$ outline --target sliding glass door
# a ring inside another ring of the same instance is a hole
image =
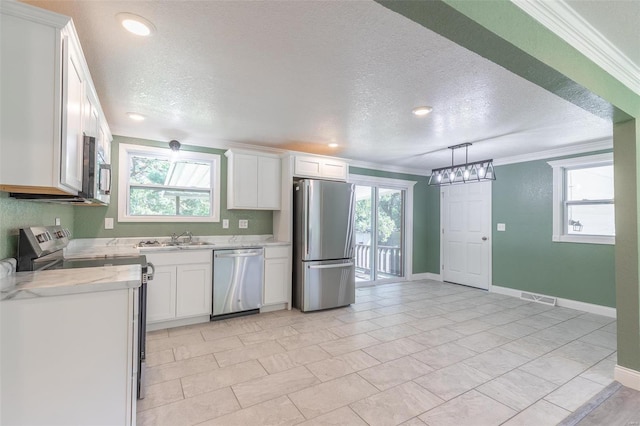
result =
[[[368,285],[396,280],[405,276],[404,271],[404,224],[405,194],[404,190],[388,188],[378,186],[356,185],[356,192],[355,223],[356,237],[356,285]]]

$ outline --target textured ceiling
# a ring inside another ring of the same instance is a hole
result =
[[[234,2],[202,1],[30,1],[26,2],[73,17],[112,134],[159,140],[179,139],[184,144],[215,146],[236,142],[333,155],[356,160],[420,169],[442,166],[450,160],[449,145],[474,141],[469,160],[524,154],[611,136],[611,124],[554,95],[376,3],[367,1]],[[125,33],[114,16],[121,11],[142,15],[154,23],[158,33],[146,39]],[[412,107],[430,104],[435,110],[428,116],[420,118],[411,115]],[[129,110],[149,117],[143,122],[133,122],[125,115]],[[336,141],[341,147],[329,150],[327,144]]]

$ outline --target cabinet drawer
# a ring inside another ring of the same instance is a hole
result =
[[[274,247],[265,247],[264,253],[264,257],[267,259],[276,258],[287,258],[289,255],[289,246],[276,246]]]
[[[172,265],[183,264],[204,263],[208,263],[212,262],[212,250],[184,251],[173,251],[148,253],[142,252],[146,257],[148,261],[158,265]]]

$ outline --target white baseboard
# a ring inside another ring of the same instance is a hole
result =
[[[621,383],[623,385],[630,388],[640,391],[640,372],[618,365],[616,365],[614,369],[614,379]]]
[[[282,303],[269,305],[265,305],[260,308],[260,313],[263,313],[287,309],[287,303],[286,302]]]
[[[181,319],[175,320],[164,321],[153,323],[148,323],[146,329],[148,331],[154,331],[158,330],[178,327],[190,325],[201,323],[205,323],[210,321],[210,315],[205,315],[203,316],[199,316]]]
[[[569,299],[557,298],[557,306],[562,307],[579,310],[616,319],[616,308],[593,304]],[[493,285],[492,285],[488,291],[519,298],[523,290],[515,289]]]
[[[442,281],[441,275],[440,274],[428,273],[420,273],[418,274],[413,274],[411,277],[411,281],[426,280]]]

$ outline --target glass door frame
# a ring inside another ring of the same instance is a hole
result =
[[[404,202],[402,223],[403,232],[402,241],[403,277],[391,278],[379,280],[363,281],[358,282],[359,286],[366,286],[403,281],[409,281],[412,279],[413,239],[413,188],[417,182],[413,181],[354,174],[350,174],[348,182],[361,186],[375,187],[372,196],[376,197],[375,204],[377,207],[378,188],[398,190],[403,191],[403,200]],[[372,213],[372,228],[375,226],[371,233],[375,233],[373,240],[373,248],[377,247],[378,242],[377,233],[377,225],[378,213],[377,208]],[[376,270],[378,266],[374,258],[372,268]],[[376,277],[377,271],[372,271],[373,276]]]

